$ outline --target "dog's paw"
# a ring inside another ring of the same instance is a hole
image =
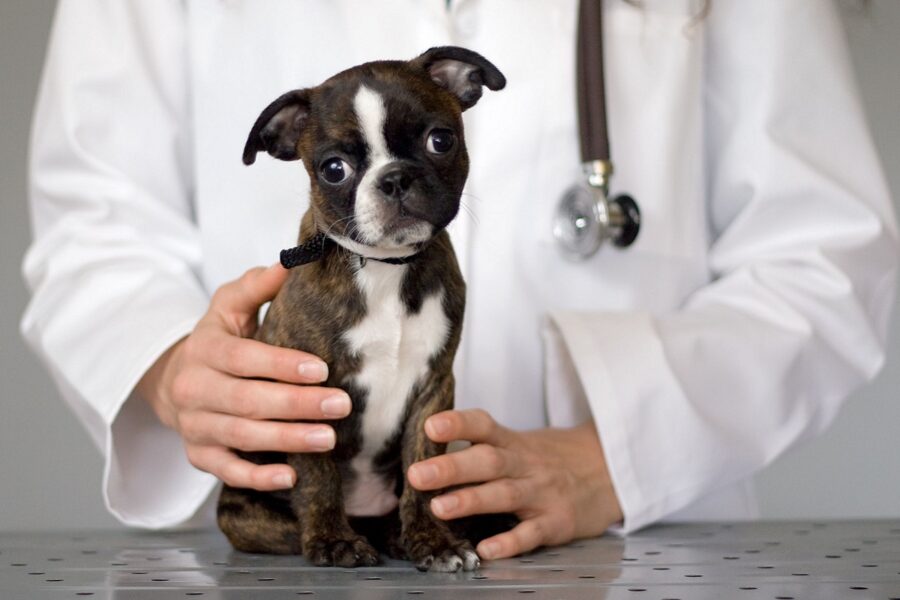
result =
[[[366,539],[360,536],[348,538],[316,538],[308,541],[304,546],[304,555],[309,562],[317,566],[338,566],[343,567],[374,566],[380,563],[378,552],[370,545]]]
[[[469,542],[443,539],[439,541],[435,540],[431,543],[419,544],[409,552],[415,562],[416,568],[421,571],[441,572],[474,571],[480,566],[480,559]]]

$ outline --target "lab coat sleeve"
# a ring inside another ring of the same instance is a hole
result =
[[[576,367],[606,453],[611,475],[624,512],[624,531],[631,531],[658,520],[727,485],[751,476],[795,443],[825,430],[852,389],[873,377],[883,365],[889,314],[893,305],[898,253],[896,225],[878,160],[869,137],[837,11],[831,3],[818,0],[715,0],[703,31],[706,38],[704,99],[709,216],[711,239],[708,255],[710,281],[669,314],[623,313],[551,314]]]
[[[171,526],[189,518],[213,489],[215,478],[190,466],[178,435],[160,424],[146,403],[132,392],[142,375],[169,346],[190,332],[208,305],[207,294],[198,281],[201,247],[192,211],[190,121],[183,3],[176,0],[62,0],[57,10],[34,118],[30,162],[30,199],[34,236],[22,269],[33,295],[22,321],[23,335],[48,368],[66,400],[104,454],[104,497],[110,512],[127,524],[149,527]]]

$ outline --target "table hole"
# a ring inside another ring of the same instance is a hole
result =
[[[755,590],[759,589],[757,587],[749,586],[742,586],[744,587],[739,587],[740,590]]]
[[[626,557],[621,559],[624,562],[635,562],[639,559],[630,557]]]
[[[412,595],[420,595],[424,594],[424,591],[418,590],[411,590],[407,591],[407,594]]]
[[[752,549],[750,550],[746,550],[745,553],[748,554],[758,554],[762,551],[756,549]]]
[[[16,567],[22,567],[27,566],[27,563],[11,563],[11,566]]]
[[[489,578],[485,575],[475,575],[474,574],[473,579],[481,580],[485,580]]]
[[[152,556],[150,557],[146,557],[146,560],[151,561],[161,561],[162,559],[162,557]]]
[[[781,542],[775,541],[769,541],[764,543],[767,546],[777,546],[781,545]]]
[[[34,572],[30,572],[27,574],[32,575],[44,575],[47,573],[43,572],[39,572],[35,571]]]
[[[566,569],[558,568],[554,568],[556,569],[551,569],[551,572],[564,572],[565,570]]]
[[[147,571],[134,571],[130,573],[134,575],[144,575],[150,573]]]
[[[833,559],[840,559],[841,557],[841,555],[826,555],[826,558]]]
[[[633,592],[642,592],[646,591],[646,588],[628,588],[628,591]]]
[[[874,568],[879,566],[876,564],[862,564],[861,566],[865,568]]]
[[[644,553],[645,555],[650,556],[660,555],[661,553],[661,551],[648,551]]]
[[[844,550],[848,552],[858,552],[861,550],[858,548],[845,548]]]
[[[129,563],[119,562],[113,562],[109,564],[112,566],[127,566],[128,564]]]
[[[810,574],[806,573],[792,573],[792,576],[807,576]]]
[[[722,558],[725,560],[739,560],[740,557],[736,556],[723,556]]]
[[[671,569],[667,567],[666,567],[653,567],[653,570],[660,571],[666,571]]]
[[[518,590],[518,593],[523,594],[530,594],[535,593],[535,590],[527,589],[525,590]]]
[[[686,574],[685,577],[690,578],[699,578],[703,577],[703,575],[697,574]]]
[[[261,577],[257,579],[260,582],[264,582],[273,581],[276,579],[273,577]]]
[[[151,581],[156,582],[167,582],[170,580],[166,578],[151,578]]]
[[[848,589],[855,590],[868,590],[869,588],[865,586],[850,586],[850,588]]]
[[[59,562],[64,560],[63,558],[55,557],[50,557],[52,558],[47,558],[48,561],[55,562]]]
[[[366,579],[364,580],[368,580],[372,581],[377,580],[382,580],[382,578],[378,576],[369,576],[364,578]]]
[[[60,582],[65,581],[62,579],[55,578],[53,579],[47,579],[46,582]]]
[[[775,596],[776,600],[794,600],[794,597],[790,596]]]
[[[98,553],[97,550],[83,550],[80,552],[84,555],[95,555]]]
[[[772,569],[775,567],[766,565],[764,566],[759,566],[756,568],[761,569]]]
[[[580,575],[579,578],[582,579],[595,579],[596,577],[592,575]]]

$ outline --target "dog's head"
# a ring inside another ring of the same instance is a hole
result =
[[[365,255],[398,256],[412,254],[456,217],[468,168],[461,113],[479,101],[483,86],[495,91],[505,87],[505,79],[498,69],[479,54],[459,47],[434,47],[411,61],[383,61],[368,63],[341,72],[316,87],[287,92],[264,109],[253,126],[244,149],[243,162],[252,165],[258,152],[265,151],[280,160],[302,160],[311,180],[311,208],[317,228],[348,249]]]

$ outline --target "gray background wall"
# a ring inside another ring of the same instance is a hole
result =
[[[0,530],[105,527],[118,525],[105,511],[100,494],[101,458],[18,335],[18,320],[28,299],[18,266],[29,239],[26,200],[26,149],[30,118],[54,5],[53,0],[0,0],[0,235],[0,507]],[[895,317],[887,364],[876,382],[854,395],[830,431],[787,455],[758,477],[763,513],[766,518],[900,516],[900,324]],[[875,0],[862,12],[859,3],[847,2],[841,6],[866,107],[899,212],[900,210],[900,54],[900,1]]]

